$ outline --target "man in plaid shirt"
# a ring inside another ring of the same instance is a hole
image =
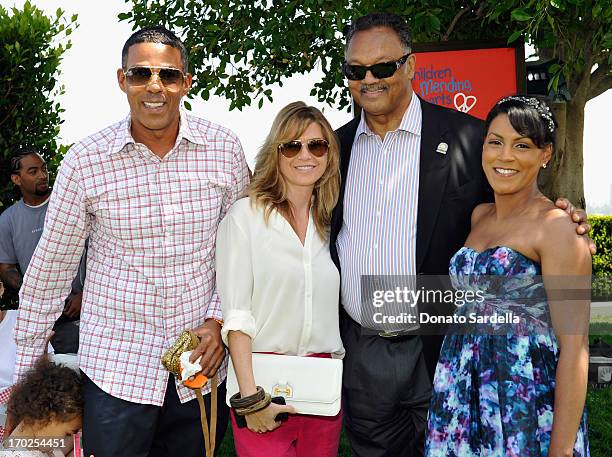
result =
[[[82,305],[79,363],[83,374],[85,408],[83,422],[85,454],[98,457],[181,456],[203,456],[204,450],[199,411],[193,392],[176,383],[160,363],[161,356],[184,329],[194,329],[202,339],[191,360],[202,354],[201,364],[207,377],[217,373],[221,382],[226,376],[225,350],[220,337],[221,311],[215,286],[214,251],[217,224],[248,183],[249,173],[240,142],[230,130],[187,114],[179,107],[191,84],[185,47],[175,35],[162,27],[152,27],[135,32],[123,46],[122,68],[117,71],[118,84],[130,103],[129,117],[79,142],[67,153],[60,168],[50,202],[43,233],[21,287],[19,316],[15,334],[17,345],[17,379],[43,351],[44,342],[62,308],[79,263],[85,239],[89,235],[88,271]],[[221,442],[228,420],[224,383],[219,386],[217,443]],[[204,390],[206,408],[210,411],[210,383]]]

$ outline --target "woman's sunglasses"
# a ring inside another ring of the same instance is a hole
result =
[[[184,78],[184,74],[180,69],[165,67],[156,67],[134,66],[123,72],[128,83],[135,86],[146,85],[154,74],[158,76],[164,86],[176,85],[183,82]]]
[[[354,80],[356,81],[364,79],[369,70],[376,79],[390,78],[405,62],[412,52],[409,53],[394,61],[379,63],[371,66],[351,65],[345,61],[342,65],[342,72],[348,80]]]
[[[329,151],[329,142],[323,139],[310,139],[305,143],[310,153],[317,157],[322,157]],[[299,140],[296,140],[279,144],[278,151],[288,158],[292,158],[299,154],[302,148],[303,143]]]

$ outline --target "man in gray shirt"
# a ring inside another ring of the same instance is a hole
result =
[[[5,286],[4,307],[16,307],[18,294],[23,278],[43,231],[46,212],[51,191],[46,163],[34,148],[24,148],[17,151],[11,159],[11,180],[20,191],[23,197],[0,215],[0,279]],[[80,267],[72,284],[72,289],[67,299],[64,313],[58,320],[54,329],[57,334],[51,342],[57,352],[76,352],[78,348],[78,326],[73,322],[79,319],[85,266],[83,257]]]

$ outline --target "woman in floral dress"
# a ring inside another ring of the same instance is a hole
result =
[[[482,165],[495,194],[495,203],[479,205],[472,214],[472,230],[464,246],[451,259],[449,271],[454,288],[479,292],[481,299],[457,308],[456,314],[465,318],[465,325],[455,325],[444,341],[434,380],[434,389],[428,420],[426,455],[430,457],[469,456],[589,456],[589,451],[584,407],[588,365],[588,329],[591,259],[586,241],[576,234],[571,219],[538,190],[537,178],[540,167],[546,168],[553,151],[556,124],[548,106],[537,98],[515,96],[501,99],[487,116]]]

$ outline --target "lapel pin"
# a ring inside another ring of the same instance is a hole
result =
[[[437,147],[436,152],[440,153],[441,154],[446,154],[448,150],[448,144],[443,142],[441,142]]]

